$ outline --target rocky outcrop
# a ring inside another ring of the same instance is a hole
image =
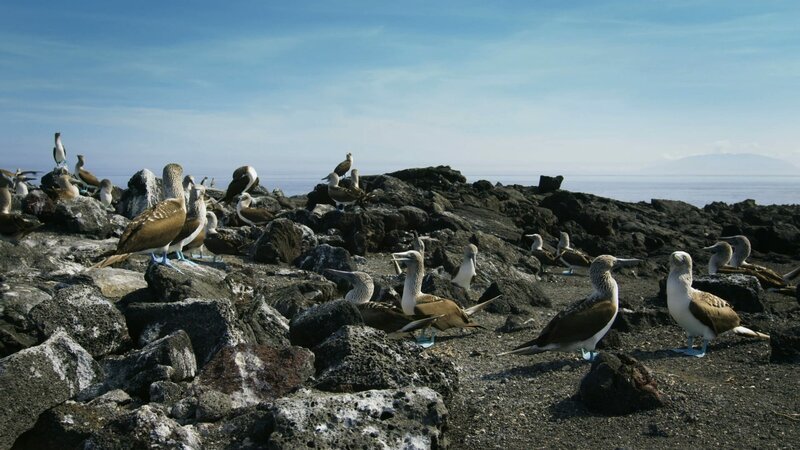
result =
[[[342,327],[348,325],[363,325],[363,319],[357,307],[352,303],[345,300],[337,300],[312,307],[296,315],[290,322],[290,340],[292,344],[309,348],[313,348]]]
[[[194,298],[212,299],[229,298],[230,294],[225,285],[225,273],[216,269],[205,266],[190,266],[176,262],[174,263],[179,270],[158,264],[150,264],[147,269],[144,278],[152,294],[157,301],[171,302]]]
[[[139,408],[121,416],[110,422],[106,426],[95,431],[92,436],[84,442],[84,448],[109,449],[154,448],[201,449],[204,443],[196,428],[191,425],[183,426],[169,417],[165,411],[155,405],[144,405]]]
[[[142,274],[135,271],[110,267],[105,267],[98,269],[90,269],[85,273],[90,279],[90,283],[96,287],[102,295],[108,298],[121,298],[139,289],[146,288],[147,284]]]
[[[107,212],[99,201],[89,197],[80,196],[74,199],[66,201],[61,201],[57,203],[50,221],[56,228],[71,233],[82,234],[89,237],[100,239],[104,239],[111,236],[112,230],[111,224],[107,216]]]
[[[146,169],[142,169],[133,175],[128,182],[128,189],[124,191],[120,200],[117,206],[117,212],[122,215],[130,219],[134,218],[150,207],[156,204],[162,196],[162,190],[160,182],[150,170]]]
[[[618,353],[601,352],[599,356],[593,361],[589,373],[581,380],[579,394],[582,401],[590,411],[605,415],[622,415],[663,406],[665,402],[663,394],[658,390],[656,381],[650,370],[637,360],[624,354]]]
[[[316,239],[311,229],[285,218],[279,218],[272,221],[265,227],[264,232],[253,246],[252,256],[255,261],[272,264],[281,262],[292,263],[304,252],[309,250],[317,245]]]
[[[298,259],[298,267],[302,269],[322,274],[327,269],[333,269],[347,271],[355,271],[355,266],[348,251],[340,247],[333,247],[327,244],[322,244],[315,247]]]

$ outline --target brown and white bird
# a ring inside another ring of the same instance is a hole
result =
[[[670,272],[667,281],[667,302],[669,313],[673,318],[686,332],[688,340],[686,349],[674,349],[674,351],[690,356],[703,357],[707,350],[708,343],[721,334],[731,331],[739,335],[763,339],[769,339],[768,335],[754,331],[740,325],[740,318],[729,304],[724,300],[710,293],[692,288],[692,258],[687,252],[677,251],[672,253],[669,260],[670,266]],[[698,350],[693,348],[693,338],[702,338],[702,348]]]
[[[353,161],[352,153],[347,153],[345,160],[341,162],[334,168],[333,172],[340,177],[344,177],[351,168]]]
[[[182,166],[172,163],[163,168],[163,185],[166,199],[147,209],[132,220],[128,225],[120,238],[114,254],[92,267],[104,267],[123,260],[132,254],[150,254],[153,262],[172,267],[167,256],[167,251],[171,243],[178,235],[182,229],[186,219],[187,210],[182,187]],[[156,253],[163,255],[160,259],[156,257]]]
[[[251,166],[242,166],[235,170],[232,175],[232,180],[229,184],[222,200],[223,203],[230,203],[241,194],[248,192],[259,184],[258,176],[255,169]],[[213,186],[213,180],[212,178],[212,188]]]
[[[531,255],[537,258],[543,266],[558,266],[563,264],[557,256],[552,252],[543,247],[544,243],[542,235],[534,233],[536,234],[525,235],[525,237],[529,237],[533,241],[530,248]]]
[[[70,175],[67,174],[65,168],[63,172],[55,176],[54,180],[56,185],[51,192],[53,198],[58,201],[65,201],[74,199],[80,196],[80,191],[76,186],[72,184]]]
[[[53,157],[57,168],[63,167],[67,161],[67,153],[61,139],[61,133],[56,131],[55,136],[55,145],[53,149]]]
[[[472,320],[471,316],[484,308],[498,297],[493,298],[477,305],[464,309],[452,300],[420,292],[424,275],[424,262],[421,254],[413,249],[405,252],[391,254],[394,260],[405,263],[406,269],[406,275],[401,303],[403,313],[408,316],[423,318],[439,317],[432,327],[442,331],[454,328],[473,328],[481,326]],[[432,346],[435,336],[433,332],[430,337],[422,336],[418,339],[418,343],[424,347]]]
[[[335,203],[338,209],[342,209],[346,206],[356,203],[362,203],[372,197],[371,196],[359,188],[355,187],[350,188],[339,186],[339,176],[333,172],[326,177],[322,179],[328,181],[328,186],[327,188],[329,196]]]
[[[418,251],[422,257],[424,262],[426,245],[425,244],[426,241],[437,241],[436,239],[428,236],[423,236],[419,235],[416,231],[412,231],[413,235],[413,238],[411,242],[411,249]],[[392,261],[395,269],[395,273],[398,275],[404,273],[397,261],[393,259]]]
[[[794,270],[782,275],[766,267],[748,263],[746,259],[750,253],[750,242],[744,235],[724,238],[735,243],[737,247],[732,247],[728,242],[722,241],[703,249],[714,252],[709,260],[708,268],[709,274],[724,273],[737,273],[749,275],[756,277],[763,288],[779,292],[788,295],[794,295],[795,291],[790,285],[792,281],[800,275],[800,266]],[[734,266],[732,262],[734,259],[738,265]],[[738,256],[734,248],[739,250]]]
[[[97,197],[103,206],[107,208],[107,209],[112,207],[113,197],[113,186],[112,182],[108,179],[103,179],[100,183],[100,188],[97,194]]]
[[[470,243],[465,247],[462,262],[457,272],[451,281],[454,284],[461,287],[467,291],[470,290],[471,283],[477,272],[477,259],[478,249],[476,245]]]
[[[236,208],[237,217],[243,222],[252,226],[258,226],[263,225],[274,219],[274,214],[264,208],[253,208],[251,207],[253,200],[251,196],[247,193],[241,194],[238,202]]]
[[[202,231],[196,236],[194,240],[190,242],[184,247],[183,251],[191,255],[196,250],[200,252],[200,257],[204,258],[203,250],[205,247],[206,236],[217,233],[216,229],[217,223],[216,215],[212,211],[207,211],[206,214],[205,225]],[[216,255],[215,257],[215,263],[216,261]]]
[[[77,155],[79,161],[76,163],[74,175],[82,182],[87,186],[95,188],[100,188],[100,182],[96,176],[89,171],[84,168],[85,164],[85,155]]]
[[[510,354],[529,355],[549,351],[560,351],[564,352],[580,350],[584,359],[592,361],[598,354],[594,351],[598,342],[602,339],[611,327],[619,311],[619,292],[618,285],[611,273],[614,268],[640,263],[639,259],[622,259],[607,255],[601,255],[594,259],[589,268],[589,275],[593,290],[586,298],[574,303],[554,316],[536,338],[500,355]]]
[[[201,233],[205,233],[206,219],[205,187],[200,185],[192,185],[190,196],[190,202],[187,208],[187,213],[185,221],[180,231],[170,244],[166,253],[176,253],[177,259],[190,264],[195,264],[188,260],[183,253],[184,247],[195,240]]]
[[[43,224],[35,217],[23,214],[15,213],[11,212],[12,199],[9,187],[4,183],[0,182],[3,185],[0,188],[0,239],[16,244],[26,236]]]
[[[565,232],[561,232],[559,242],[557,247],[556,254],[560,261],[565,264],[569,269],[563,273],[567,275],[574,273],[574,267],[589,267],[593,261],[591,257],[582,251],[571,247],[569,234]]]
[[[353,272],[327,269],[328,273],[351,282],[352,289],[347,292],[344,299],[355,304],[361,314],[365,324],[388,333],[403,332],[409,332],[429,326],[436,321],[438,317],[417,318],[405,315],[401,309],[385,304],[370,301],[374,291],[374,283],[372,279],[367,273],[357,271]]]

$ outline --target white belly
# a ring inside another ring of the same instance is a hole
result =
[[[667,292],[668,308],[670,314],[679,326],[683,328],[689,336],[693,336],[702,337],[709,340],[713,339],[715,335],[711,329],[694,317],[689,308],[690,299],[689,292],[684,288],[670,286],[670,280],[668,280]]]

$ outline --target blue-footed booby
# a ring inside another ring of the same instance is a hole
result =
[[[412,231],[413,237],[411,244],[412,249],[420,253],[424,261],[426,245],[425,246],[425,241],[436,241],[436,239],[428,236],[423,236],[419,235],[417,231]],[[393,264],[395,271],[397,275],[404,273],[396,259],[392,259]]]
[[[328,273],[346,280],[352,284],[352,289],[347,292],[344,299],[355,304],[363,317],[365,324],[388,333],[407,332],[431,326],[439,317],[411,317],[404,314],[402,310],[395,307],[370,301],[374,291],[374,284],[372,278],[365,272],[352,272],[327,269]]]
[[[239,195],[247,192],[258,185],[259,181],[256,170],[251,166],[242,166],[235,170],[232,175],[232,180],[229,184],[222,200],[223,203],[230,203]],[[211,187],[213,187],[213,179],[212,177]]]
[[[782,275],[769,268],[749,263],[745,260],[749,257],[751,250],[751,245],[748,237],[740,236],[723,237],[721,241],[710,247],[703,248],[714,252],[709,261],[709,273],[741,273],[754,276],[758,279],[763,288],[770,289],[789,295],[794,295],[794,290],[788,288],[792,280],[800,274],[800,268]]]
[[[610,272],[615,268],[640,263],[639,259],[622,259],[607,255],[602,255],[595,258],[589,267],[589,275],[594,291],[583,299],[571,305],[551,319],[536,339],[525,343],[508,352],[499,355],[511,354],[526,355],[550,351],[567,351],[580,350],[584,359],[593,360],[598,354],[594,351],[598,342],[603,338],[613,324],[619,309],[618,285]]]
[[[114,254],[92,267],[104,267],[123,260],[132,254],[145,253],[150,253],[154,262],[172,267],[166,254],[171,242],[178,236],[186,220],[187,211],[181,183],[182,169],[180,165],[172,163],[165,166],[163,170],[163,184],[166,199],[149,208],[134,218],[128,225],[120,238]],[[163,254],[159,260],[155,255],[157,252]]]
[[[569,234],[565,232],[561,232],[559,241],[556,252],[557,256],[569,269],[563,273],[567,275],[574,273],[574,267],[589,267],[592,262],[592,258],[582,251],[571,247]]]
[[[206,207],[204,194],[206,190],[204,186],[192,184],[190,196],[190,202],[187,208],[187,213],[185,221],[180,231],[170,244],[167,253],[175,252],[178,260],[188,263],[195,264],[185,258],[183,253],[184,247],[195,240],[205,230],[206,220]]]
[[[108,209],[112,207],[113,195],[113,186],[112,182],[108,179],[103,179],[100,183],[100,188],[97,194],[99,200],[103,206]]]
[[[8,187],[4,184],[0,189],[0,239],[16,244],[27,235],[42,225],[35,217],[11,212],[12,197]]]
[[[78,161],[75,167],[75,171],[74,175],[82,182],[87,186],[95,188],[100,188],[100,182],[97,177],[88,170],[84,169],[85,163],[85,155],[77,155]]]
[[[371,195],[356,187],[348,188],[339,186],[339,176],[333,172],[326,177],[322,179],[328,181],[328,185],[327,189],[330,197],[336,204],[337,208],[341,209],[348,205],[356,203],[362,203],[372,197]]]
[[[537,258],[543,266],[558,266],[563,264],[555,254],[544,248],[544,242],[541,234],[533,234],[525,235],[525,237],[530,237],[533,241],[530,248],[531,255]]]
[[[71,181],[71,177],[65,172],[55,176],[55,182],[56,186],[52,191],[54,198],[61,201],[70,200],[80,196],[80,191]]]
[[[55,136],[55,145],[53,149],[53,157],[58,169],[60,167],[65,165],[67,161],[67,153],[61,139],[61,133],[56,131]]]
[[[252,226],[258,226],[263,225],[274,219],[274,214],[264,208],[251,208],[251,206],[253,199],[248,193],[242,193],[237,203],[236,210],[237,215],[240,220],[245,223]]]
[[[423,318],[441,316],[432,326],[442,331],[452,328],[472,328],[480,326],[471,319],[472,315],[483,309],[498,297],[493,298],[477,305],[464,309],[452,300],[420,292],[424,275],[424,262],[421,254],[413,249],[405,252],[391,254],[398,262],[404,262],[406,266],[406,275],[401,302],[403,313],[408,316]],[[428,338],[423,336],[417,341],[424,347],[433,345],[434,333]]]
[[[465,247],[462,262],[456,274],[451,281],[454,284],[463,288],[468,292],[470,289],[472,279],[476,276],[478,247],[474,244],[470,243]]]
[[[687,333],[688,341],[686,349],[674,349],[674,351],[692,356],[703,357],[706,352],[708,343],[719,335],[731,331],[739,335],[763,339],[769,339],[768,335],[754,331],[740,325],[740,318],[729,304],[724,300],[710,293],[692,288],[692,258],[687,252],[677,251],[672,253],[669,260],[670,264],[670,271],[667,281],[667,301],[669,313],[673,318]],[[693,349],[693,341],[695,337],[702,337],[703,341],[701,350]]]
[[[334,168],[333,172],[340,177],[343,177],[350,169],[352,165],[353,161],[352,153],[347,153],[345,160],[341,162]]]

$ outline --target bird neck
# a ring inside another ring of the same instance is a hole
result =
[[[370,283],[366,284],[358,282],[359,283],[354,283],[353,287],[345,296],[345,300],[349,301],[356,304],[363,304],[368,302],[371,298],[374,291],[374,284]]]
[[[676,298],[676,295],[688,293],[688,292],[691,287],[693,279],[691,269],[687,269],[686,267],[673,267],[670,271],[667,282],[667,291],[668,299],[672,298]]]
[[[6,186],[0,189],[0,214],[9,214],[11,206],[11,195],[9,190]]]
[[[612,276],[610,271],[606,270],[602,271],[590,271],[590,278],[592,285],[596,292],[605,298],[611,295],[615,303],[618,302],[618,285]]]
[[[746,258],[750,256],[751,250],[750,245],[745,243],[737,244],[734,248],[732,257],[729,263],[734,267],[739,267],[746,263]]]
[[[715,274],[718,272],[719,268],[725,266],[731,259],[731,254],[725,254],[721,252],[717,252],[709,259],[708,270],[709,274]]]
[[[165,198],[170,199],[168,198],[176,199],[180,202],[184,210],[186,209],[186,199],[184,193],[182,182],[177,176],[170,175],[164,178],[164,184]]]
[[[339,179],[338,176],[333,176],[335,177],[330,177],[328,181],[328,186],[331,187],[338,187],[339,183]]]
[[[415,309],[417,296],[421,295],[421,290],[424,272],[424,268],[420,265],[411,263],[407,265],[406,278],[404,284],[403,297],[402,295],[401,304],[404,314],[409,315],[413,315]]]

